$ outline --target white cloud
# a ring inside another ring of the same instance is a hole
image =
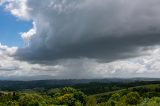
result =
[[[96,58],[102,60],[108,61],[108,62],[120,59],[139,56],[144,51],[139,51],[141,47],[153,46],[160,43],[159,37],[160,29],[160,16],[159,12],[160,8],[160,4],[159,0],[139,0],[133,1],[129,0],[99,0],[101,1],[93,0],[44,0],[12,0],[5,4],[6,9],[12,13],[12,14],[20,19],[27,19],[31,20],[35,22],[36,31],[34,27],[27,32],[23,32],[22,36],[30,45],[23,49],[19,48],[17,52],[17,59],[39,62],[48,60],[55,61],[61,59],[67,59],[83,57],[88,58]],[[30,36],[35,35],[34,38]]]
[[[31,19],[29,17],[28,11],[31,10],[31,9],[27,7],[26,2],[27,4],[27,0],[5,0],[1,2],[3,3],[2,4],[8,3],[7,4],[6,6],[5,4],[5,9],[11,12],[11,14],[12,14],[17,17],[21,19],[27,20]]]
[[[12,57],[17,49],[17,47],[10,47],[0,44],[0,76],[5,77],[12,77],[16,78],[24,76],[26,77],[33,76],[39,76],[44,75],[53,76],[53,78],[96,78],[117,77],[159,77],[160,71],[160,51],[159,46],[158,46],[153,49],[151,54],[147,56],[143,56],[132,59],[122,60],[117,61],[109,63],[100,63],[93,59],[84,58],[78,59],[72,59],[60,61],[57,65],[50,65],[32,64],[28,63],[28,62],[16,60]]]
[[[33,24],[33,28],[31,29],[27,32],[20,33],[22,38],[24,41],[27,47],[28,45],[29,47],[29,43],[32,38],[36,33],[36,25],[34,21]]]
[[[30,61],[34,60],[38,61],[35,65],[24,61],[17,60],[11,56],[21,48],[14,47],[9,47],[0,44],[0,76],[29,76],[48,75],[55,76],[52,78],[94,78],[117,77],[159,77],[160,71],[160,47],[155,45],[159,45],[160,13],[159,15],[160,5],[160,0],[136,0],[132,1],[120,0],[99,0],[101,1],[93,0],[69,0],[71,1],[63,0],[37,0],[14,0],[7,0],[5,6],[6,10],[10,11],[15,16],[19,19],[28,20],[34,20],[33,28],[26,32],[21,32],[21,36],[27,43],[31,44],[21,50],[23,51],[21,59],[25,55]],[[100,62],[95,58],[89,58],[91,56],[103,59],[107,54],[108,58],[115,61],[105,63],[104,61]],[[129,59],[127,58],[132,56],[132,52],[143,54],[145,52],[151,55],[142,55],[139,57]],[[121,60],[115,56],[121,57],[125,57],[128,59]],[[57,64],[52,64],[53,60],[58,59]],[[105,37],[105,42],[102,42],[103,45],[98,45]],[[38,63],[45,60],[46,64],[40,64]],[[144,33],[140,35],[134,32]],[[154,36],[152,32],[159,34]],[[98,42],[97,39],[101,39]],[[127,54],[131,55],[127,57]]]
[[[17,47],[9,47],[5,45],[0,44],[0,76],[4,77],[15,76],[15,77],[22,76],[29,76],[46,75],[54,75],[57,70],[61,68],[62,67],[57,65],[55,66],[43,66],[42,68],[42,65],[36,64],[30,64],[26,62],[17,60],[15,60],[13,56],[17,49]],[[54,73],[49,73],[47,72],[51,70],[52,68],[53,72]]]

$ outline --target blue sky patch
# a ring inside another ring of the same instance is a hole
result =
[[[23,47],[24,45],[24,43],[22,39],[20,34],[18,33],[22,32],[24,32],[28,31],[31,27],[32,29],[32,21],[26,21],[20,20],[13,16],[8,12],[5,11],[3,7],[0,7],[0,43],[5,44],[3,45],[14,46]]]

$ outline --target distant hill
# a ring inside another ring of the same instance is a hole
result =
[[[42,80],[24,81],[14,81],[4,80],[0,80],[0,89],[3,90],[22,90],[26,89],[41,88],[47,89],[59,87],[70,86],[74,86],[74,87],[82,90],[88,88],[86,89],[90,89],[92,86],[92,90],[97,85],[102,88],[108,87],[112,83],[117,83],[117,86],[135,86],[149,84],[158,84],[160,83],[160,79],[156,78],[132,78],[128,79],[114,78],[108,78],[106,79],[65,79],[59,80],[61,79],[47,80]],[[95,88],[98,89],[100,88]],[[96,82],[96,85],[95,84]]]

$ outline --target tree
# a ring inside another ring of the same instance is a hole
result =
[[[71,87],[64,87],[62,90],[62,94],[67,94],[76,92],[77,90]]]
[[[35,94],[26,94],[22,96],[21,96],[19,100],[17,101],[19,101],[19,105],[22,106],[46,106],[46,104],[44,98],[41,97],[41,95]]]
[[[16,100],[16,102],[19,98],[19,94],[15,92],[13,92],[13,95],[12,100]]]
[[[126,97],[126,103],[131,105],[135,105],[139,103],[140,103],[141,99],[141,98],[138,92],[131,92],[127,94]]]
[[[86,103],[86,96],[83,92],[79,91],[78,91],[74,93],[74,98],[84,104]]]
[[[120,99],[120,94],[116,93],[115,93],[109,98],[114,101],[119,101]]]
[[[75,102],[75,98],[74,98],[73,94],[64,94],[64,95],[57,98],[58,104],[63,105],[73,106]]]

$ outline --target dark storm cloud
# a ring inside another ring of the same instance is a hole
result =
[[[79,58],[83,57],[100,59],[108,62],[113,61],[118,59],[122,59],[126,58],[133,57],[140,55],[138,47],[145,47],[158,44],[159,42],[160,44],[159,37],[160,39],[159,33],[152,33],[147,35],[147,34],[136,36],[117,37],[112,36],[108,37],[96,38],[90,41],[83,41],[79,44],[80,43],[68,45],[64,45],[63,47],[59,47],[60,51],[55,51],[51,49],[45,49],[45,47],[40,49],[30,51],[30,49],[19,49],[18,54],[19,52],[18,56],[23,57],[23,59],[26,59],[30,61],[42,61],[55,60],[62,59]],[[34,53],[39,53],[35,55]]]
[[[32,0],[28,0],[27,5],[28,9],[28,15],[35,23],[36,29],[36,33],[29,42],[31,44],[27,47],[18,49],[15,57],[21,60],[26,60],[31,62],[54,61],[62,59],[68,59],[85,57],[88,58],[92,58],[109,62],[114,61],[118,59],[122,59],[139,56],[143,51],[144,53],[145,48],[150,46],[159,45],[160,41],[160,1],[158,0],[101,0],[45,0],[47,1],[39,0],[40,1]]]

